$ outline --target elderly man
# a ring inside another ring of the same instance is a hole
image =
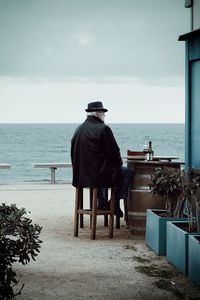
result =
[[[105,114],[108,110],[104,108],[102,102],[98,101],[89,103],[87,109],[85,109],[87,113],[87,118],[76,130],[71,142],[71,157],[73,169],[73,179],[72,184],[76,187],[98,187],[98,204],[99,208],[107,209],[108,203],[106,197],[106,188],[116,186],[115,214],[120,217],[123,217],[123,213],[120,208],[120,199],[124,199],[127,200],[128,190],[132,176],[132,171],[126,167],[122,166],[123,162],[120,154],[120,150],[115,139],[111,129],[104,122]]]

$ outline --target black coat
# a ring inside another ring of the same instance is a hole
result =
[[[88,116],[84,123],[79,126],[76,130],[72,139],[71,144],[71,155],[73,170],[73,180],[72,184],[76,187],[110,187],[115,185],[119,177],[122,163],[122,161],[119,148],[112,132],[110,128],[106,125],[98,118],[94,116]]]

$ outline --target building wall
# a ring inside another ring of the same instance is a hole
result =
[[[184,35],[180,36],[179,41],[185,41],[186,50],[185,53],[186,63],[185,78],[186,80],[185,85],[186,89],[185,106],[185,165],[186,169],[192,167],[200,168],[200,0],[185,0],[185,7],[190,9],[191,14],[190,21],[191,27],[191,31]]]
[[[193,0],[193,9],[192,7],[193,13],[193,30],[198,29],[200,28],[200,0]]]
[[[186,168],[193,167],[200,168],[200,30],[194,34],[196,35],[189,34],[186,39],[186,108],[185,113],[186,111],[185,131],[186,135],[185,152],[185,158]]]
[[[200,95],[200,60],[196,60],[191,63],[191,83],[192,81],[191,88],[191,117],[192,115],[191,122],[191,166],[200,168],[200,103],[199,99]]]

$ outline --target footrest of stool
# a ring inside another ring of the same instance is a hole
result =
[[[110,215],[113,213],[109,210],[96,210],[96,214],[99,215]],[[86,214],[90,215],[92,214],[92,210],[90,209],[79,209],[77,212],[77,213],[82,214]]]

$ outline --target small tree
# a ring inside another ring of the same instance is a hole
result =
[[[150,187],[151,189],[154,194],[157,194],[166,198],[166,216],[170,216],[168,217],[175,216],[177,213],[177,207],[178,199],[181,194],[182,190],[182,172],[180,169],[176,169],[171,167],[159,167],[155,169],[155,171],[151,174]]]
[[[189,231],[196,231],[200,232],[200,169],[190,168],[187,173],[185,177],[183,189],[183,193],[186,200],[187,207],[188,209],[189,227]]]
[[[153,193],[166,197],[166,215],[169,216],[178,217],[187,216],[189,221],[189,231],[195,231],[200,232],[200,169],[191,168],[187,171],[166,167],[159,167],[153,172],[151,176],[150,187]]]
[[[32,225],[32,220],[24,216],[26,214],[26,210],[23,208],[19,209],[14,205],[7,205],[3,203],[0,207],[0,299],[11,299],[20,294],[24,284],[16,295],[14,292],[13,287],[17,285],[19,281],[15,272],[12,267],[13,263],[18,261],[23,264],[27,264],[32,257],[34,261],[39,252],[40,244],[43,242],[38,238],[42,228],[36,224]]]

